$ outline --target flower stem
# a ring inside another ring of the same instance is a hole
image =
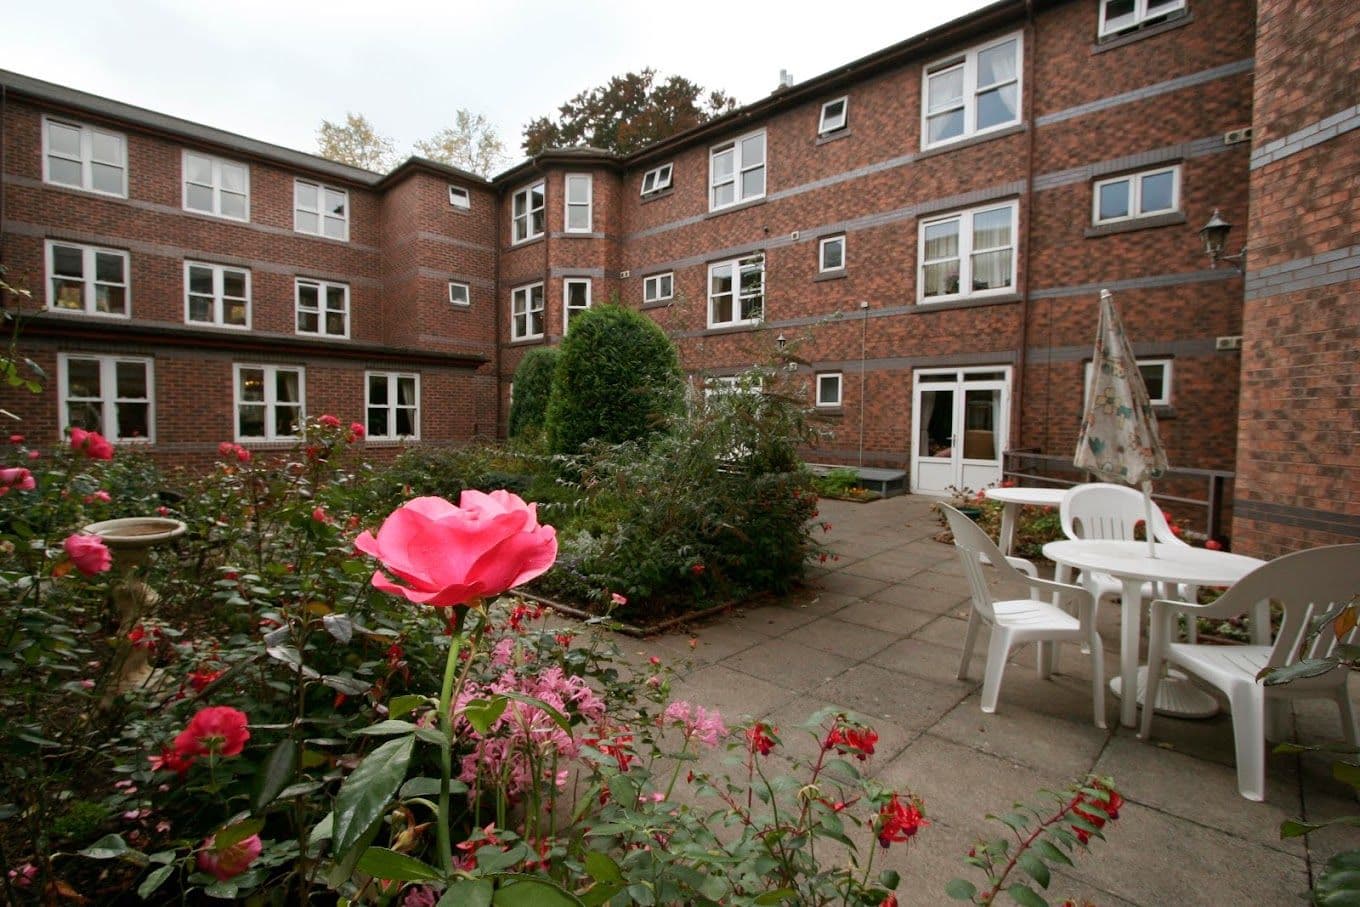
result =
[[[439,849],[440,867],[447,877],[452,874],[452,848],[449,823],[449,799],[452,768],[452,752],[454,732],[454,719],[452,713],[452,692],[462,639],[461,635],[452,635],[444,673],[440,699],[440,722],[445,734],[445,743],[441,751],[441,779],[439,799],[439,813],[437,829],[437,841]]]

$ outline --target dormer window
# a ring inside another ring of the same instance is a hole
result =
[[[846,128],[847,122],[848,97],[842,97],[822,104],[818,132],[820,136]]]
[[[667,189],[672,188],[673,163],[667,163],[645,172],[641,185],[640,193],[644,196]]]
[[[469,191],[465,188],[449,184],[448,188],[449,204],[455,208],[462,210],[470,210],[471,204]]]
[[[1115,36],[1164,21],[1175,13],[1183,13],[1186,8],[1186,0],[1100,0],[1100,16],[1099,37],[1103,39]]]

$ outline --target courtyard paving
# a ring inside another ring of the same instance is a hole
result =
[[[1299,903],[1313,875],[1336,850],[1360,846],[1360,829],[1330,829],[1302,839],[1280,840],[1277,828],[1286,817],[1316,821],[1360,810],[1349,789],[1331,779],[1329,762],[1321,756],[1270,756],[1267,802],[1253,803],[1237,795],[1230,717],[1193,721],[1157,717],[1152,745],[1118,725],[1117,701],[1107,693],[1107,731],[1091,724],[1089,658],[1064,646],[1059,672],[1047,680],[1036,677],[1033,646],[1016,651],[1006,673],[996,715],[980,712],[979,693],[986,652],[985,632],[975,650],[970,680],[956,680],[969,603],[955,549],[933,539],[942,530],[925,497],[905,496],[865,505],[823,500],[820,517],[833,525],[824,538],[839,558],[814,571],[812,587],[784,600],[737,611],[704,625],[645,640],[623,640],[624,648],[685,664],[675,686],[676,696],[719,709],[731,721],[758,717],[780,727],[788,749],[810,753],[816,744],[793,729],[819,708],[833,706],[859,714],[880,733],[878,750],[867,769],[887,784],[923,797],[931,824],[909,846],[893,845],[885,865],[901,871],[900,904],[945,904],[944,885],[955,875],[981,881],[961,860],[979,836],[998,837],[1004,828],[983,817],[1090,772],[1113,776],[1128,803],[1107,836],[1072,868],[1055,873],[1049,896],[1056,905],[1069,896],[1104,905],[1282,905]],[[1300,705],[1290,725],[1300,740],[1317,741],[1341,736],[1334,708],[1321,703]],[[1100,615],[1108,671],[1118,670],[1118,607]]]

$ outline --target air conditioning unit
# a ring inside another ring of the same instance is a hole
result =
[[[628,279],[631,273],[630,270],[622,270],[620,273],[620,279]]]
[[[1228,131],[1224,135],[1224,145],[1231,145],[1250,141],[1253,133],[1252,127],[1248,126],[1243,128]]]
[[[1240,350],[1242,345],[1242,335],[1232,335],[1230,336],[1220,336],[1216,338],[1216,350],[1221,351]]]

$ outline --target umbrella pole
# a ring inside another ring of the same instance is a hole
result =
[[[1146,514],[1145,533],[1147,541],[1149,557],[1156,558],[1153,511],[1154,505],[1151,490],[1151,480],[1142,482],[1142,487]]]

